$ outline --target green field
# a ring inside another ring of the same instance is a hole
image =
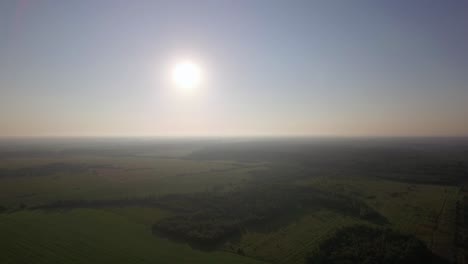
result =
[[[374,208],[389,220],[389,225],[402,232],[415,235],[437,254],[451,260],[454,256],[453,245],[455,233],[455,205],[459,188],[451,186],[444,186],[417,184],[411,184],[361,177],[355,177],[351,179],[343,177],[325,178],[318,177],[311,180],[297,182],[301,185],[310,185],[334,192],[347,193],[351,196],[361,197],[369,205]],[[321,241],[337,228],[357,224],[362,224],[366,222],[355,218],[343,216],[336,212],[322,211],[310,212],[275,231],[264,232],[246,231],[236,246],[242,247],[247,255],[254,256],[277,263],[302,263],[305,256],[319,245]]]
[[[135,215],[140,213],[138,208],[131,212],[122,212],[110,210],[79,209],[63,212],[24,211],[10,214],[0,214],[0,226],[2,254],[0,254],[0,263],[155,263],[222,263],[261,263],[252,259],[225,252],[203,252],[191,249],[189,246],[172,242],[153,236],[148,225],[144,224],[148,210],[142,209],[143,218]],[[151,212],[154,221],[164,213]]]
[[[244,249],[247,255],[259,257],[259,258],[276,263],[303,263],[306,255],[315,250],[321,241],[337,228],[355,224],[363,222],[357,219],[343,216],[334,212],[328,211],[317,211],[319,212],[310,213],[299,218],[293,222],[277,230],[268,232],[264,232],[246,231],[238,245]]]
[[[436,177],[430,174],[430,183],[425,183],[417,167],[418,180],[401,178],[409,175],[404,166],[398,178],[378,177],[364,169],[362,173],[347,164],[358,164],[350,157],[323,158],[317,155],[297,155],[294,151],[284,152],[241,152],[237,149],[233,156],[226,151],[199,158],[197,154],[186,156],[152,156],[150,151],[138,155],[125,153],[118,155],[86,153],[59,156],[53,155],[10,157],[0,159],[0,228],[2,253],[0,263],[304,263],[307,256],[319,252],[320,245],[341,228],[360,224],[373,227],[389,228],[415,237],[421,241],[435,254],[453,262],[457,252],[454,243],[456,232],[456,201],[460,199],[460,185],[433,182]],[[173,226],[180,229],[172,233],[163,233]],[[318,156],[312,161],[303,159],[310,156]],[[177,153],[188,154],[180,148]],[[155,225],[166,221],[164,225]]]
[[[18,168],[38,166],[60,162],[110,166],[110,168],[98,168],[72,174],[55,173],[40,177],[0,178],[0,204],[11,212],[0,214],[0,229],[2,248],[0,263],[110,263],[196,263],[256,263],[260,261],[228,252],[204,252],[190,248],[190,246],[154,236],[151,232],[151,225],[160,218],[171,214],[156,208],[135,207],[49,211],[36,210],[30,211],[15,211],[19,205],[34,206],[58,200],[91,199],[113,199],[205,191],[222,186],[233,188],[241,185],[252,176],[251,171],[267,169],[264,164],[244,164],[236,162],[218,162],[195,161],[180,159],[166,159],[150,157],[128,157],[122,158],[87,157],[57,159],[52,158],[5,160],[0,163],[2,168]]]
[[[53,173],[49,175],[38,177],[6,178],[0,179],[0,201],[3,206],[13,206],[23,203],[29,205],[36,205],[58,200],[89,199],[109,199],[142,197],[150,195],[163,195],[168,194],[197,192],[210,190],[221,185],[238,186],[251,177],[251,172],[268,168],[263,163],[253,164],[244,164],[236,162],[204,161],[196,161],[181,159],[169,159],[138,157],[115,158],[99,157],[79,157],[75,158],[58,159],[9,160],[0,163],[2,168],[20,168],[26,166],[40,166],[46,164],[61,162],[84,164],[92,166],[109,166],[101,168],[91,168],[83,172],[71,173]]]
[[[356,177],[350,178],[346,177],[324,178],[318,177],[306,183],[302,182],[298,184],[309,184],[333,191],[347,193],[351,196],[358,196],[365,200],[367,204],[374,208],[385,216],[389,221],[393,227],[403,232],[413,234],[423,241],[437,254],[451,259],[453,258],[453,244],[455,233],[455,204],[459,196],[459,187],[451,186],[419,184],[396,182],[365,177]]]

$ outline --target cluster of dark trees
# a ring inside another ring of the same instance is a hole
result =
[[[183,240],[195,245],[204,246],[214,246],[234,235],[239,233],[242,229],[264,225],[279,218],[283,215],[288,215],[307,210],[325,208],[338,211],[342,214],[349,215],[380,224],[386,223],[386,219],[364,203],[358,200],[342,195],[308,187],[280,185],[265,186],[245,189],[245,190],[227,193],[204,193],[166,196],[160,199],[159,203],[176,215],[163,219],[153,225],[153,231],[156,233]]]
[[[310,264],[331,264],[342,263],[351,264],[355,263],[364,264],[372,264],[376,263],[387,264],[439,263],[447,263],[435,255],[425,246],[423,242],[412,236],[399,233],[390,229],[375,228],[363,225],[356,225],[354,226],[346,227],[339,230],[331,237],[322,242],[319,247],[317,252],[307,257],[306,262]]]

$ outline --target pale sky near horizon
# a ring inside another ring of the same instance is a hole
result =
[[[90,1],[14,1],[0,1],[0,136],[234,136],[239,135],[382,136],[468,136],[468,1],[403,0],[303,1],[218,0],[208,1],[116,1],[112,0]],[[180,60],[193,60],[203,71],[203,80],[193,93],[184,94],[176,89],[170,79],[171,68]]]

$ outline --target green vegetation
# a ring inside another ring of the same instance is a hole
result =
[[[325,208],[358,218],[378,223],[386,223],[386,219],[363,202],[335,193],[325,192],[315,188],[283,185],[266,185],[259,187],[245,189],[241,191],[218,195],[212,193],[189,195],[172,195],[159,202],[169,209],[180,214],[162,220],[154,225],[154,230],[187,240],[196,244],[215,245],[246,228],[251,226],[264,225],[273,220],[280,214],[293,215],[312,209],[316,210]]]
[[[1,247],[6,253],[0,257],[0,263],[176,263],[254,263],[261,261],[272,263],[333,263],[335,258],[355,258],[343,252],[358,250],[369,261],[389,259],[388,263],[405,263],[401,259],[395,262],[394,256],[408,254],[398,245],[407,245],[419,258],[431,253],[453,262],[466,256],[466,196],[464,190],[466,155],[468,148],[424,146],[424,150],[386,143],[379,147],[373,145],[356,147],[349,143],[319,143],[301,146],[298,142],[227,143],[208,144],[203,148],[174,146],[174,151],[166,144],[162,151],[143,146],[103,150],[97,148],[66,151],[55,146],[53,151],[18,151],[11,155],[0,152],[0,216]],[[388,249],[382,244],[369,246],[369,239],[382,239],[392,254],[378,255]],[[322,251],[327,248],[336,253],[328,255]],[[356,245],[344,243],[352,238]],[[360,230],[367,236],[357,236]]]
[[[338,263],[360,263],[364,264],[379,263],[387,264],[400,263],[404,264],[417,263],[445,263],[432,254],[424,244],[412,236],[404,235],[389,229],[379,229],[361,225],[356,225],[338,230],[333,237],[327,239],[320,244],[318,252],[308,257],[307,263],[327,264]]]
[[[149,226],[136,222],[132,219],[110,211],[90,209],[78,209],[64,212],[25,211],[0,215],[0,226],[2,254],[0,254],[0,263],[153,263],[157,260],[157,263],[259,263],[254,260],[229,253],[219,252],[202,252],[192,249],[186,245],[174,243],[152,235]],[[159,215],[152,213],[156,220]]]
[[[340,177],[328,178],[318,177],[310,180],[298,182],[298,184],[310,185],[327,190],[331,192],[337,192],[351,196],[364,201],[371,207],[382,214],[390,223],[392,227],[402,232],[413,234],[417,237],[422,240],[432,249],[438,251],[435,247],[446,247],[453,248],[453,243],[455,231],[455,205],[459,188],[452,186],[420,184],[398,182],[367,177]],[[441,254],[448,257],[453,255],[453,252],[447,251]]]
[[[180,193],[202,192],[222,188],[227,191],[233,188],[237,188],[251,178],[253,172],[267,169],[264,164],[245,164],[234,162],[205,161],[201,162],[182,159],[167,159],[143,157],[110,157],[80,156],[75,158],[69,157],[57,160],[44,157],[39,161],[35,159],[8,160],[0,162],[0,168],[3,167],[5,171],[30,171],[30,176],[17,177],[11,176],[0,177],[0,201],[3,206],[16,207],[21,203],[31,206],[35,206],[62,200],[93,200],[133,198]],[[44,168],[53,167],[55,163],[70,168],[80,168],[72,171],[49,170],[49,174],[43,174]]]
[[[291,216],[279,217],[276,222],[272,222],[261,229],[247,230],[245,232],[238,242],[234,242],[226,245],[227,249],[234,250],[241,247],[247,256],[256,256],[264,260],[274,263],[292,263],[303,264],[307,255],[316,248],[323,239],[330,233],[341,227],[367,222],[354,217],[342,215],[338,212],[326,210],[313,210],[296,218],[291,222]]]

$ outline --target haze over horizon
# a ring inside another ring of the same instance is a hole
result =
[[[462,1],[140,1],[24,1],[0,1],[0,137],[179,136],[468,136],[468,1]],[[183,68],[176,81],[194,90],[189,92],[180,90],[171,79],[171,72],[187,60],[195,62],[194,70]]]

